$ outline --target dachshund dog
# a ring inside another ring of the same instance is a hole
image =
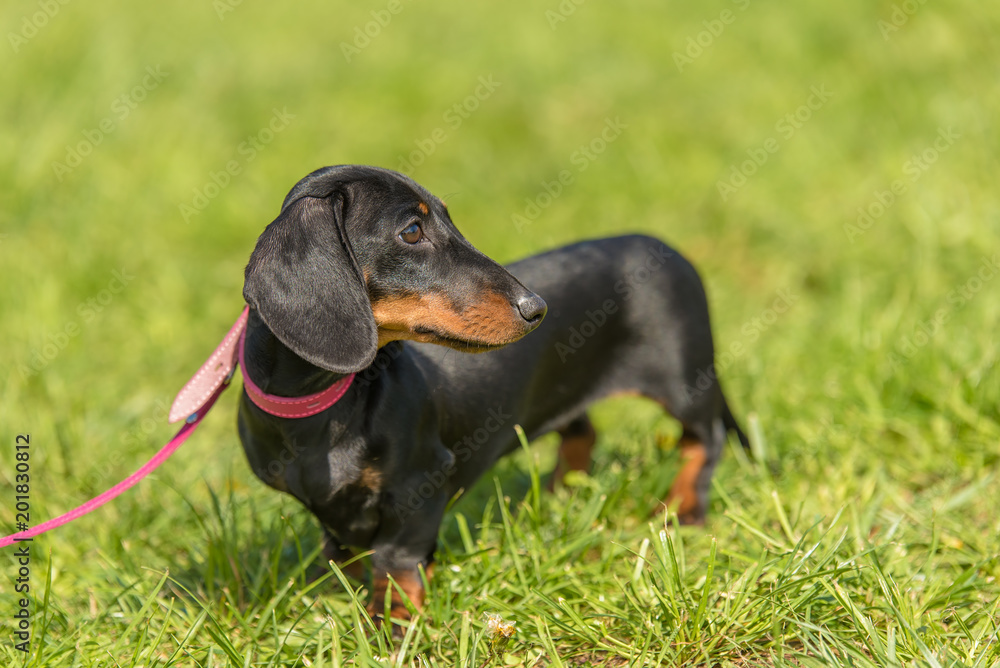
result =
[[[294,496],[317,517],[324,530],[324,555],[340,564],[353,557],[352,547],[371,551],[372,584],[369,613],[407,620],[411,616],[401,592],[420,610],[425,595],[421,567],[429,577],[442,517],[450,499],[469,487],[499,459],[519,447],[513,425],[521,425],[530,440],[553,430],[563,436],[556,479],[569,469],[587,470],[595,434],[585,412],[589,404],[609,395],[636,394],[653,399],[681,423],[681,468],[662,506],[675,506],[680,523],[703,523],[711,478],[729,429],[748,445],[725,400],[714,371],[714,352],[705,292],[693,266],[663,242],[641,235],[580,242],[503,267],[479,252],[457,230],[444,203],[405,175],[370,166],[335,166],[314,171],[291,189],[278,216],[261,234],[245,272],[244,298],[250,309],[245,336],[244,374],[258,392],[292,401],[338,384],[343,388],[334,404],[306,417],[276,415],[244,389],[238,415],[239,434],[251,467],[267,485]]]

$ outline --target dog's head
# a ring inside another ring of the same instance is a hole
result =
[[[404,339],[441,344],[469,352],[487,351],[517,340],[535,328],[545,315],[546,304],[502,267],[475,249],[454,226],[443,202],[406,176],[384,169],[362,166],[339,166],[320,169],[298,182],[285,199],[280,215],[262,232],[245,272],[244,297],[278,339],[306,361],[341,374],[366,368],[384,343]]]

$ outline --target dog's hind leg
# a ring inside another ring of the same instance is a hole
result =
[[[681,459],[681,469],[675,478],[664,502],[658,509],[663,510],[669,507],[675,507],[679,522],[688,525],[703,525],[708,507],[712,475],[723,451],[725,440],[725,427],[720,417],[707,421],[702,421],[691,424],[683,424],[683,432],[678,445]]]
[[[562,481],[567,471],[581,471],[586,472],[590,470],[593,447],[596,441],[596,433],[588,416],[584,413],[571,421],[564,427],[558,430],[561,439],[556,467],[550,479],[549,488],[551,490]]]

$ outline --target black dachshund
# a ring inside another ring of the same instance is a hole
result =
[[[636,394],[651,398],[682,423],[682,467],[666,499],[683,523],[703,523],[712,473],[730,428],[746,444],[715,377],[708,308],[702,285],[692,265],[662,242],[642,235],[582,242],[502,267],[475,249],[455,227],[443,202],[409,178],[388,170],[359,165],[319,169],[298,183],[286,197],[280,215],[263,232],[246,268],[244,296],[250,310],[246,333],[244,373],[264,394],[292,398],[319,393],[338,383],[344,394],[332,405],[309,417],[280,417],[244,390],[239,413],[239,433],[252,468],[270,486],[293,495],[317,516],[325,531],[325,555],[339,563],[352,558],[351,547],[372,551],[373,583],[369,611],[378,619],[388,607],[393,618],[410,618],[400,591],[419,609],[425,596],[420,567],[430,570],[442,517],[449,501],[517,446],[514,424],[522,425],[530,440],[553,430],[563,435],[557,478],[567,469],[588,469],[595,434],[585,412],[588,404],[613,394]]]

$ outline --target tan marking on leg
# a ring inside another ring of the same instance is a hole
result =
[[[581,471],[588,472],[590,468],[593,445],[595,441],[594,436],[592,434],[576,437],[564,438],[560,446],[560,455],[565,463],[567,471]]]
[[[387,594],[391,596],[390,611],[390,617],[406,621],[410,620],[412,616],[399,591],[395,585],[390,585],[389,578],[385,576],[373,577],[373,583],[371,599],[367,609],[373,619],[381,620],[385,612],[385,602]],[[425,592],[419,572],[410,570],[389,572],[398,587],[401,588],[415,608],[419,613],[423,608]],[[432,569],[427,569],[427,577],[429,581]]]
[[[586,433],[570,436],[563,436],[560,444],[557,463],[556,467],[549,481],[549,490],[552,491],[556,485],[562,484],[564,477],[568,471],[579,471],[590,472],[593,448],[596,441],[596,434],[588,418]]]
[[[681,524],[703,524],[705,516],[706,509],[701,506],[697,491],[697,481],[702,469],[707,461],[707,452],[705,447],[701,442],[688,438],[682,438],[678,445],[681,451],[682,466],[672,485],[665,501],[667,508],[677,503],[677,511],[678,519]]]
[[[340,562],[335,562],[342,572],[349,577],[359,581],[364,579],[365,575],[365,567],[362,561],[359,559],[345,565]]]

